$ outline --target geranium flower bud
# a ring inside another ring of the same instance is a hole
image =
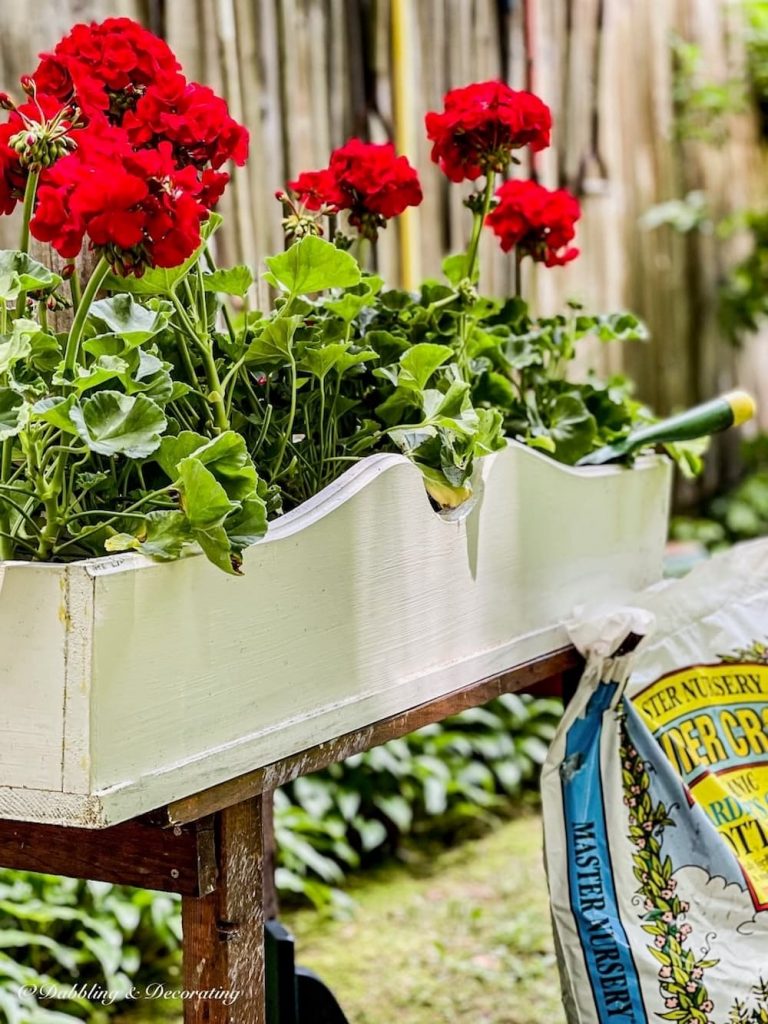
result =
[[[16,105],[7,92],[0,92],[0,109],[8,111],[12,111],[16,109]]]
[[[21,75],[20,83],[23,90],[29,97],[34,97],[36,93],[36,84],[34,78],[30,75]]]

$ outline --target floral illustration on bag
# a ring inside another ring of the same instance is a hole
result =
[[[621,759],[624,800],[629,816],[629,839],[634,847],[633,872],[639,883],[636,896],[641,907],[642,929],[654,940],[647,948],[660,965],[658,971],[659,988],[665,1010],[658,1014],[660,1019],[688,1024],[717,1024],[713,1014],[715,1007],[706,985],[706,973],[718,965],[719,960],[711,957],[707,946],[700,946],[702,955],[696,956],[693,926],[685,920],[691,906],[678,895],[673,860],[662,851],[664,831],[676,824],[664,802],[654,800],[650,790],[654,766],[643,759],[632,742],[623,718],[621,725]],[[752,1006],[738,998],[733,1001],[725,1024],[768,1024],[768,981],[760,977],[750,992]]]

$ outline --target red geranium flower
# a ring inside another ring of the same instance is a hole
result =
[[[444,96],[444,111],[427,113],[425,120],[428,138],[433,142],[432,157],[451,181],[473,180],[489,171],[503,170],[510,162],[513,150],[529,145],[534,152],[550,145],[551,113],[545,103],[532,93],[513,90],[502,81],[489,81],[451,90]]]
[[[502,249],[507,252],[513,248],[522,255],[527,255],[549,267],[565,264],[578,256],[580,250],[569,245],[575,235],[575,223],[582,214],[577,199],[565,189],[549,190],[533,181],[513,179],[505,182],[496,193],[498,204],[488,216],[486,222],[500,239]]]
[[[293,181],[288,183],[288,188],[295,194],[298,201],[309,210],[314,211],[327,207],[337,212],[345,204],[345,196],[338,185],[335,177],[330,169],[303,172]]]
[[[200,225],[208,211],[200,201],[201,186],[194,168],[178,169],[173,161],[170,143],[164,143],[157,149],[132,152],[123,130],[106,126],[88,133],[88,138],[75,154],[60,161],[40,189],[38,204],[30,226],[31,233],[40,240],[50,242],[63,257],[72,258],[79,254],[84,238],[88,237],[92,246],[105,255],[118,272],[140,275],[147,266],[171,267],[181,264],[200,244]]]
[[[229,159],[242,166],[248,155],[248,131],[230,116],[226,102],[208,87],[186,81],[175,56],[166,43],[129,18],[112,18],[100,23],[76,25],[50,54],[44,54],[32,79],[38,90],[55,96],[61,103],[74,102],[91,121],[106,117],[111,124],[125,128],[133,149],[156,149],[163,141],[172,144],[174,160],[179,167],[193,165],[200,173],[200,201],[210,209],[217,203],[229,179],[224,173],[215,174]]]
[[[365,237],[375,239],[379,228],[384,226],[387,220],[402,213],[407,207],[419,205],[423,197],[418,175],[405,156],[397,156],[393,144],[370,144],[354,137],[332,153],[328,169],[320,171],[305,172],[288,185],[301,203],[311,210],[317,210],[324,206],[336,211],[349,210],[349,223],[358,228]]]
[[[248,131],[230,116],[226,102],[209,88],[195,83],[187,83],[179,74],[172,87],[150,87],[133,110],[127,113],[123,123],[134,146],[155,145],[159,139],[170,141],[173,145],[176,161],[182,165],[191,164],[199,168],[209,166],[216,170],[231,159],[239,166],[245,163],[248,153]]]
[[[177,58],[165,42],[136,22],[126,18],[109,18],[100,23],[78,24],[58,43],[51,54],[42,54],[40,63],[33,76],[40,91],[50,93],[65,102],[76,96],[81,109],[88,115],[107,113],[118,122],[126,109],[132,108],[150,85],[158,88],[162,82],[172,83],[180,68]]]

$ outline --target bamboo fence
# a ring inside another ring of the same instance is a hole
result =
[[[282,245],[281,210],[272,193],[299,170],[325,166],[330,150],[355,133],[376,142],[392,138],[420,169],[426,199],[400,228],[389,227],[377,248],[378,267],[390,283],[410,283],[438,272],[443,255],[464,245],[468,221],[461,186],[449,186],[431,161],[422,119],[448,88],[496,76],[538,92],[552,108],[556,124],[552,147],[517,172],[534,173],[548,186],[564,185],[579,193],[584,208],[578,239],[583,255],[567,268],[530,273],[524,288],[539,310],[551,313],[571,297],[596,310],[633,309],[649,323],[653,340],[647,345],[587,348],[582,360],[605,372],[629,371],[637,380],[639,395],[661,413],[707,397],[740,381],[759,394],[768,413],[768,334],[737,354],[721,336],[716,321],[717,286],[738,248],[738,238],[729,252],[709,234],[642,227],[641,216],[654,205],[703,188],[717,217],[765,200],[765,161],[750,112],[729,115],[726,146],[675,140],[675,93],[670,44],[673,32],[701,47],[705,77],[719,82],[744,74],[744,48],[737,0],[163,0],[36,0],[34,22],[23,5],[5,3],[0,9],[0,86],[12,90],[18,76],[75,21],[118,14],[135,16],[168,38],[191,77],[207,82],[227,97],[232,111],[252,132],[252,154],[246,169],[238,171],[224,205],[228,225],[219,242],[223,257],[257,264]],[[490,235],[483,240],[483,284],[497,294],[510,290],[512,268]],[[723,446],[709,467],[708,483],[723,482],[728,452]]]

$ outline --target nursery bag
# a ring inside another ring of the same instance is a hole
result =
[[[768,541],[739,546],[697,567],[684,579],[664,584],[632,599],[632,606],[582,618],[572,629],[572,639],[587,657],[584,675],[554,739],[542,776],[546,858],[557,951],[569,1024],[641,1024],[664,1021],[728,1024],[768,1024]]]

